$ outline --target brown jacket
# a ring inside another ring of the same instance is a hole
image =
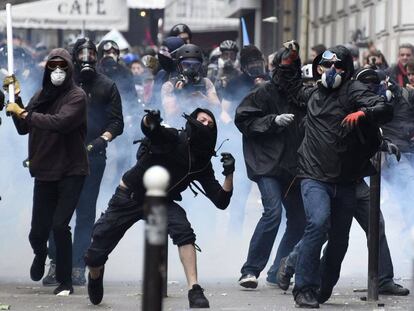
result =
[[[46,68],[44,73],[42,89],[33,96],[26,108],[28,115],[24,120],[13,117],[18,132],[22,135],[29,133],[29,167],[32,177],[40,180],[49,181],[59,180],[66,176],[79,175],[87,175],[89,171],[85,141],[87,126],[87,97],[83,90],[75,85],[73,81],[73,66],[70,55],[65,49],[58,48],[51,51],[48,57],[48,61],[53,58],[58,57],[65,59],[68,64],[68,68],[65,81],[62,85],[57,87],[52,85],[50,79],[50,70]]]

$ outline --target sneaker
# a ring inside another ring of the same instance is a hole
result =
[[[37,281],[41,280],[44,274],[45,267],[45,263],[47,255],[46,254],[44,255],[35,255],[30,270],[30,276],[33,281]]]
[[[56,279],[56,265],[54,262],[50,262],[49,270],[47,275],[43,278],[42,282],[43,286],[58,286],[59,284]]]
[[[75,286],[84,286],[86,283],[85,272],[85,268],[73,268],[72,271],[72,284]]]
[[[257,280],[256,276],[255,276],[251,274],[243,274],[238,281],[239,285],[245,288],[249,288],[253,289],[257,288],[258,284],[258,280]]]
[[[68,294],[72,294],[74,290],[73,291],[73,286],[69,284],[63,283],[61,283],[53,292],[55,295],[64,294],[61,292],[68,291]]]
[[[279,284],[277,282],[275,277],[273,277],[267,276],[266,281],[266,285],[268,285],[270,287],[279,287]]]
[[[300,308],[319,308],[319,304],[316,298],[316,296],[313,290],[309,289],[310,290],[306,290],[300,291],[296,293],[294,298],[295,302],[295,307]]]
[[[409,289],[405,288],[402,286],[398,284],[394,283],[394,281],[391,281],[380,287],[379,288],[379,294],[384,295],[404,296],[408,295],[410,293]]]
[[[87,286],[89,298],[92,304],[97,305],[102,301],[104,293],[103,282],[104,270],[104,266],[101,270],[101,271],[100,275],[98,279],[92,279],[90,275],[90,271],[88,274],[88,284]]]
[[[278,285],[281,289],[285,291],[288,290],[288,289],[290,285],[290,281],[293,275],[294,274],[289,273],[287,265],[287,257],[285,257],[281,259],[279,268],[277,272],[276,279],[276,281]]]
[[[209,308],[209,302],[205,296],[203,292],[204,292],[204,289],[199,286],[201,285],[195,284],[194,284],[190,290],[188,292],[189,307],[192,308]]]

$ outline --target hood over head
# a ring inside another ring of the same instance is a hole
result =
[[[354,72],[354,68],[353,59],[350,50],[345,47],[346,46],[341,45],[337,45],[337,46],[327,49],[328,50],[337,55],[337,59],[338,57],[344,64],[345,69],[345,73],[343,77],[344,80],[348,80],[353,76]],[[312,63],[312,71],[314,80],[318,80],[322,78],[320,72],[319,74],[317,68],[319,65],[322,58],[322,56],[324,52],[322,52],[316,57],[315,58]]]
[[[73,76],[74,66],[72,61],[71,56],[67,50],[62,48],[57,48],[52,50],[49,54],[47,58],[46,63],[42,84],[44,88],[52,85],[50,75],[52,71],[48,67],[48,62],[53,59],[57,58],[61,58],[67,62],[68,66],[67,70],[65,70],[66,72],[66,77],[64,83],[59,87],[65,89],[73,85]]]

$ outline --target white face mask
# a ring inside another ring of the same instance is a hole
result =
[[[66,72],[63,70],[59,68],[56,68],[55,70],[51,72],[51,81],[53,85],[58,86],[62,85],[65,80],[66,76]]]

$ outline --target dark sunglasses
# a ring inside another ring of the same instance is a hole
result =
[[[64,60],[49,60],[47,64],[47,68],[51,70],[56,70],[54,69],[59,68],[63,70],[67,70],[68,69],[68,65],[66,61]]]

